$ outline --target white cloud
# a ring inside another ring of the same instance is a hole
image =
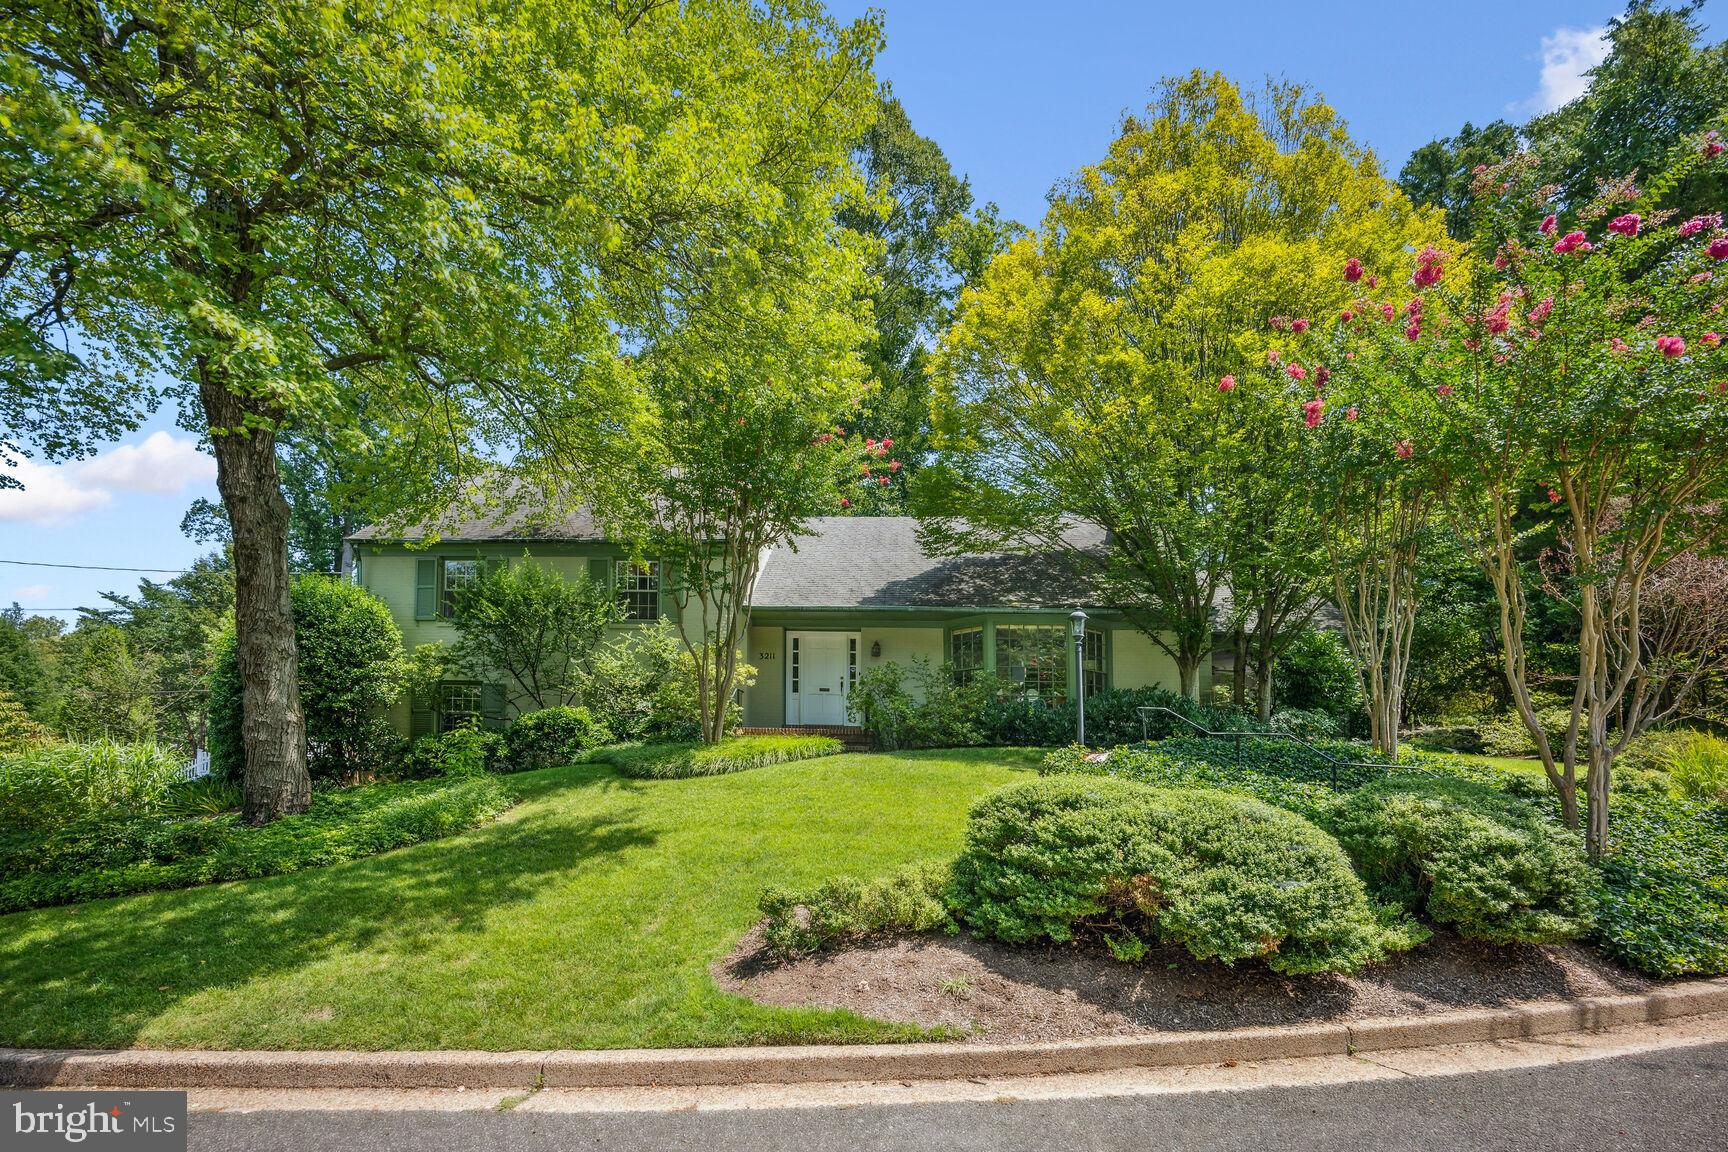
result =
[[[1611,46],[1605,38],[1607,29],[1603,26],[1582,29],[1562,26],[1541,39],[1541,72],[1538,92],[1515,109],[1527,114],[1540,114],[1554,111],[1585,93],[1590,83],[1589,72],[1606,58]]]
[[[110,503],[118,493],[172,495],[214,479],[216,468],[213,458],[200,451],[195,441],[158,430],[137,444],[123,444],[90,459],[50,465],[20,459],[8,474],[24,487],[0,489],[0,522],[25,522],[45,525],[58,524]]]
[[[55,586],[48,584],[32,584],[13,588],[10,599],[20,602],[27,602],[40,600],[51,596],[55,590]]]

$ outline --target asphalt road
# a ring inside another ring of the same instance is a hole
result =
[[[612,1114],[397,1112],[297,1112],[215,1113],[192,1116],[189,1147],[199,1151],[294,1152],[319,1149],[385,1152],[420,1149],[529,1152],[591,1148],[617,1152],[739,1152],[901,1149],[1133,1149],[1137,1152],[1300,1152],[1311,1149],[1393,1152],[1406,1149],[1601,1152],[1623,1149],[1681,1152],[1728,1150],[1728,1044],[1713,1044],[1536,1068],[1298,1088],[1269,1088],[1245,1092],[1008,1102],[884,1105],[832,1108]]]

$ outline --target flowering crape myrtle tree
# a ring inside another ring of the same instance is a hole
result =
[[[1314,385],[1289,401],[1285,419],[1305,429],[1301,458],[1310,481],[1307,494],[1317,518],[1332,597],[1341,614],[1346,641],[1362,679],[1374,749],[1396,757],[1418,604],[1416,567],[1428,538],[1437,496],[1428,456],[1415,451],[1435,417],[1433,394],[1408,386],[1396,363],[1383,363],[1382,353],[1396,346],[1362,341],[1351,328],[1366,302],[1360,299],[1339,311],[1337,324],[1304,345],[1284,366],[1286,376],[1304,354],[1316,361],[1308,377]],[[1372,292],[1379,286],[1378,278],[1353,257],[1340,269],[1343,281]],[[1390,326],[1398,322],[1399,308],[1388,298],[1369,322]],[[1430,248],[1429,267],[1439,270],[1439,250]],[[1335,375],[1323,367],[1328,362],[1341,366]]]
[[[994,259],[977,288],[967,291],[933,361],[936,462],[921,469],[914,490],[927,542],[942,550],[1065,549],[1098,577],[1104,593],[1176,662],[1182,692],[1197,696],[1223,589],[1234,574],[1264,632],[1299,623],[1320,585],[1311,555],[1318,537],[1308,515],[1295,438],[1284,423],[1289,382],[1265,383],[1269,316],[1300,327],[1348,302],[1351,292],[1336,272],[1348,254],[1393,258],[1417,236],[1441,230],[1437,217],[1413,210],[1330,109],[1292,86],[1245,94],[1223,76],[1197,73],[1165,82],[1145,115],[1127,118],[1106,157],[1060,187],[1038,232],[1019,239]],[[1081,546],[1074,517],[1103,530],[1109,543],[1102,553]],[[1271,637],[1264,672],[1277,654]]]
[[[1615,757],[1660,713],[1650,698],[1676,686],[1652,656],[1646,615],[1653,588],[1681,554],[1711,552],[1728,529],[1720,510],[1728,496],[1728,356],[1722,348],[1728,269],[1728,234],[1718,211],[1680,218],[1659,208],[1665,191],[1703,164],[1719,164],[1722,150],[1713,135],[1691,143],[1663,175],[1641,190],[1629,179],[1607,188],[1566,227],[1547,208],[1552,189],[1534,186],[1532,160],[1521,156],[1478,173],[1475,243],[1482,268],[1458,288],[1438,252],[1419,255],[1406,302],[1365,297],[1341,327],[1357,358],[1340,363],[1337,379],[1361,391],[1360,411],[1385,407],[1378,451],[1431,474],[1439,510],[1496,590],[1505,679],[1572,827],[1588,808],[1587,847],[1598,854],[1607,849],[1609,783]],[[1526,639],[1527,592],[1546,551],[1553,572],[1555,551],[1563,552],[1564,587],[1574,610],[1578,666],[1567,723],[1548,732],[1536,717]],[[1398,400],[1419,393],[1431,398],[1430,426],[1399,427]],[[1581,806],[1576,787],[1582,769],[1588,804]]]

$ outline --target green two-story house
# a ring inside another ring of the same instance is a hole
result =
[[[989,669],[1034,697],[1066,696],[1073,665],[1067,630],[1069,614],[1078,606],[1089,614],[1083,668],[1087,691],[1155,685],[1176,689],[1178,678],[1173,658],[1108,605],[1099,603],[1068,553],[931,556],[919,544],[916,521],[908,517],[833,517],[814,520],[808,532],[766,553],[754,590],[745,659],[757,668],[757,681],[743,692],[744,725],[753,728],[849,726],[846,696],[862,671],[889,661],[948,663],[960,678]],[[368,527],[348,539],[346,552],[350,575],[388,604],[409,646],[455,639],[448,617],[455,591],[488,560],[525,558],[571,576],[586,575],[613,589],[626,628],[679,617],[667,575],[658,563],[633,561],[585,511],[548,528],[531,528],[509,520],[464,522],[447,527],[434,545]],[[435,699],[404,702],[390,719],[404,732],[419,733],[476,719],[500,719],[516,714],[515,703],[496,685],[453,680],[440,686]],[[1076,528],[1080,547],[1103,545]]]

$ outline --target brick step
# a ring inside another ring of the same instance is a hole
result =
[[[745,727],[737,730],[739,735],[808,735],[829,736],[840,740],[847,751],[868,751],[870,744],[868,732],[860,726],[836,725],[806,725],[781,727]]]

